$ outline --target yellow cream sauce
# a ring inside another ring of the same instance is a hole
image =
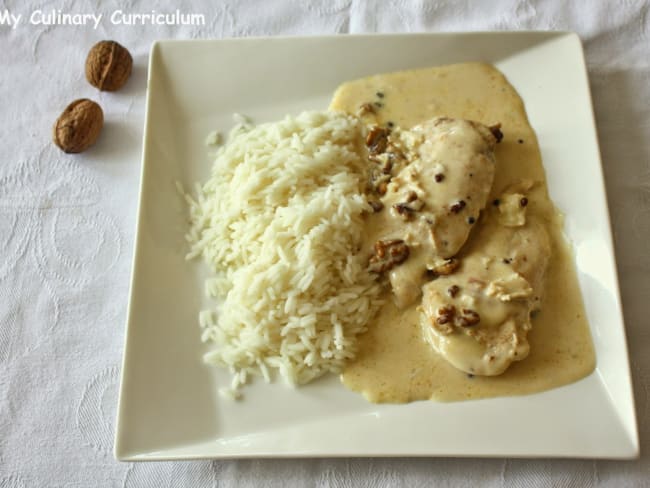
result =
[[[487,64],[470,63],[378,75],[344,84],[335,93],[329,109],[356,113],[363,103],[373,104],[375,114],[368,114],[368,122],[409,128],[432,117],[443,116],[475,120],[490,125],[500,121],[504,139],[496,148],[497,168],[492,194],[499,195],[512,181],[530,179],[540,182],[532,194],[528,212],[544,222],[552,242],[552,255],[546,275],[545,291],[541,311],[533,318],[533,328],[528,336],[531,351],[526,359],[514,363],[501,375],[492,377],[470,376],[456,369],[439,356],[423,338],[416,304],[405,310],[398,310],[387,292],[386,303],[366,333],[359,337],[359,352],[355,360],[348,364],[340,378],[345,386],[364,395],[369,401],[399,403],[427,399],[451,401],[526,394],[554,388],[579,380],[592,372],[595,366],[595,356],[577,280],[572,252],[563,235],[562,217],[549,199],[541,157],[535,133],[528,122],[523,102],[515,90],[497,69]],[[481,244],[473,241],[478,233],[475,228],[464,248]],[[368,235],[376,234],[376,230],[370,228]]]

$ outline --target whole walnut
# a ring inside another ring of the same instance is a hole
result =
[[[53,137],[54,143],[66,153],[78,153],[83,151],[95,143],[102,129],[104,120],[102,108],[94,101],[87,99],[80,99],[74,101],[67,106],[56,122],[53,129]]]
[[[132,58],[128,50],[118,43],[114,41],[100,41],[92,47],[86,59],[85,70],[86,77],[89,83],[102,91],[115,91],[120,89],[126,82],[131,74],[133,62]]]

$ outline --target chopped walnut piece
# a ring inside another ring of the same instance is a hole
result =
[[[480,315],[476,312],[470,309],[462,309],[462,315],[456,318],[457,324],[463,327],[469,327],[478,324],[480,321]]]
[[[391,176],[383,173],[380,169],[375,167],[371,170],[369,174],[368,189],[380,195],[384,195],[387,190],[388,184],[391,178]]]
[[[453,321],[456,313],[456,310],[454,306],[445,306],[438,309],[438,315],[436,321],[439,324],[445,324]]]
[[[369,113],[374,114],[375,110],[371,103],[365,103],[360,105],[356,115],[360,117]]]
[[[445,260],[441,263],[434,266],[431,270],[434,274],[439,276],[442,275],[449,275],[453,273],[460,265],[460,261],[456,258],[450,258]]]
[[[401,216],[406,220],[411,220],[415,214],[416,210],[407,203],[398,203],[394,204],[392,208]]]
[[[465,328],[474,326],[480,322],[480,317],[478,313],[473,310],[464,308],[459,311],[452,305],[445,305],[437,309],[435,319],[431,319],[432,326],[445,335],[453,334],[457,329],[457,327],[461,327]]]
[[[369,200],[368,204],[369,203],[375,213],[379,212],[380,211],[384,208],[384,204],[379,200]]]
[[[366,140],[366,145],[371,155],[375,155],[380,154],[385,152],[388,144],[388,138],[389,130],[378,126],[373,126],[370,130],[367,135]]]
[[[387,157],[381,168],[382,173],[386,175],[390,175],[392,174],[393,164],[393,159],[391,154],[390,153],[385,155],[387,156]]]
[[[410,191],[407,195],[406,199],[409,206],[410,207],[415,210],[418,211],[422,210],[422,209],[425,205],[425,204],[424,200],[420,199],[416,193],[412,191]]]
[[[488,127],[490,131],[494,136],[496,140],[497,144],[501,142],[504,136],[501,130],[501,125],[502,124],[498,123]]]
[[[390,270],[396,265],[400,264],[408,258],[409,254],[409,247],[400,239],[394,239],[396,240],[377,241],[374,246],[375,250],[375,254],[369,259],[369,271],[377,273],[381,273]]]
[[[448,294],[451,298],[455,298],[459,292],[461,288],[456,285],[452,285],[452,286],[448,288],[447,292]]]
[[[452,213],[456,214],[460,212],[466,206],[466,202],[463,200],[459,200],[459,201],[451,205],[449,209]]]
[[[454,320],[456,313],[456,308],[452,305],[448,305],[442,307],[437,310],[437,314],[436,318],[431,320],[431,325],[443,334],[446,335],[452,334],[454,331]]]

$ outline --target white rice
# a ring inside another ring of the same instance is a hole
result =
[[[222,141],[222,136],[220,132],[215,130],[211,132],[206,136],[205,141],[205,145],[211,147],[215,147],[220,145]]]
[[[356,355],[356,337],[380,306],[380,288],[366,270],[366,264],[359,253],[362,236],[362,212],[372,212],[362,192],[366,179],[366,164],[361,154],[362,126],[356,118],[329,112],[306,112],[296,116],[255,127],[238,125],[218,152],[211,177],[197,192],[196,199],[189,198],[191,226],[187,238],[191,246],[188,258],[201,255],[215,273],[205,284],[206,293],[222,303],[213,310],[202,311],[199,318],[204,340],[214,342],[215,348],[204,357],[208,363],[229,368],[233,383],[221,393],[237,399],[239,387],[255,374],[269,381],[276,370],[290,386],[306,383],[328,372],[340,372],[345,362]]]

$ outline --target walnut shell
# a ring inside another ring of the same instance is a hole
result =
[[[86,59],[85,70],[86,77],[89,83],[102,91],[115,91],[120,89],[126,82],[131,74],[133,62],[131,55],[128,50],[115,41],[100,41],[91,48]]]
[[[80,99],[74,101],[67,106],[56,122],[53,129],[53,142],[66,153],[78,153],[83,151],[95,143],[102,129],[104,120],[102,108],[94,101],[87,99]]]

